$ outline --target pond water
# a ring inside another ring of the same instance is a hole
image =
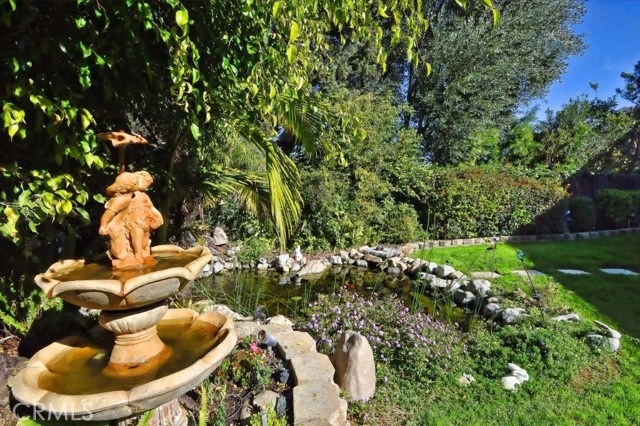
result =
[[[298,311],[317,299],[318,294],[330,294],[336,292],[343,286],[364,296],[375,294],[380,298],[396,295],[404,300],[407,306],[424,311],[436,317],[445,317],[461,324],[465,322],[466,314],[462,309],[454,307],[443,297],[431,297],[421,290],[417,282],[403,276],[396,276],[353,267],[335,267],[328,270],[322,277],[295,281],[292,277],[271,271],[240,271],[203,278],[192,284],[183,291],[182,297],[194,301],[208,299],[231,306],[244,315],[252,315],[257,306],[262,306],[267,310],[268,316],[280,314],[293,317]]]

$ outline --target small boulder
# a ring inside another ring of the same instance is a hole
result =
[[[399,275],[401,272],[400,268],[396,267],[390,267],[386,269],[386,271],[387,273],[393,275]]]
[[[373,265],[371,266],[376,266],[380,265],[383,261],[384,260],[380,257],[373,255],[369,254],[365,254],[364,259],[367,263]]]
[[[220,262],[215,262],[213,265],[213,272],[214,274],[218,274],[224,270],[224,264]]]
[[[490,303],[486,305],[485,305],[483,309],[483,312],[484,316],[491,319],[496,318],[501,314],[503,310],[501,306],[497,303]]]
[[[459,289],[455,292],[454,297],[454,301],[460,306],[465,306],[472,305],[476,300],[476,296],[472,293],[468,291],[465,291],[461,289]]]
[[[467,284],[467,290],[481,297],[487,296],[491,289],[491,283],[484,279],[474,279]]]
[[[317,274],[321,274],[325,272],[331,265],[330,263],[319,259],[315,259],[309,261],[298,273],[299,276],[313,275]]]
[[[359,267],[364,268],[368,268],[368,264],[366,260],[362,259],[358,259],[360,260],[356,260],[356,266]]]
[[[297,246],[294,252],[294,258],[297,263],[301,262],[304,257],[301,250],[300,246]]]
[[[339,251],[339,255],[342,261],[345,262],[350,258],[349,254],[347,251],[341,250]]]
[[[571,313],[563,315],[562,315],[552,318],[552,320],[562,322],[578,322],[582,319],[581,318],[577,313]]]
[[[337,265],[335,266],[341,265],[343,264],[341,256],[330,256],[329,260],[332,265]]]
[[[441,278],[454,278],[453,275],[456,272],[454,268],[448,265],[440,265],[436,268],[435,275],[436,275]]]
[[[513,324],[517,322],[520,318],[527,315],[525,308],[507,308],[502,311],[502,322],[506,324]]]
[[[218,227],[215,227],[213,231],[212,240],[213,245],[218,246],[224,245],[228,244],[228,238],[225,232],[222,228]]]
[[[351,400],[358,401],[366,401],[374,395],[376,382],[375,363],[371,347],[367,339],[363,336],[353,331],[348,330],[342,335],[335,350],[334,361],[336,371],[335,378],[336,382],[349,396]]]
[[[266,390],[261,392],[253,397],[253,404],[256,408],[265,409],[270,406],[275,409],[276,403],[280,394],[270,390]]]
[[[287,325],[293,327],[294,323],[289,319],[282,315],[277,315],[267,319],[266,322],[268,324],[272,324]]]

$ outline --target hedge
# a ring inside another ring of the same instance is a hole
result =
[[[637,217],[640,207],[640,191],[632,191],[609,189],[605,189],[598,193],[595,200],[598,224],[601,229],[625,228],[629,225],[630,217],[633,225],[637,224]]]
[[[425,197],[424,203],[431,221],[435,226],[437,238],[464,238],[500,235],[562,233],[568,230],[563,216],[567,208],[566,200],[567,194],[559,179],[551,176],[543,177],[533,177],[531,171],[508,166],[465,166],[434,168],[428,185],[431,189]]]

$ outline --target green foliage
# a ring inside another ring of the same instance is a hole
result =
[[[617,104],[614,98],[603,100],[596,99],[590,100],[584,95],[571,100],[555,113],[548,111],[547,119],[539,125],[538,136],[541,145],[540,160],[549,168],[569,176],[586,167],[594,170],[598,170],[597,161],[602,156],[607,156],[618,140],[629,131],[633,124],[631,118],[623,111],[616,110]]]
[[[423,136],[425,150],[435,162],[441,164],[484,161],[497,150],[495,135],[486,133],[505,126],[515,110],[545,92],[551,83],[559,78],[566,68],[568,57],[583,50],[582,36],[576,33],[573,24],[580,22],[585,10],[581,0],[562,0],[551,2],[516,0],[512,1],[496,1],[496,7],[501,13],[500,25],[493,27],[490,22],[477,22],[482,10],[477,4],[469,3],[463,12],[454,2],[438,2],[436,8],[425,2],[425,14],[430,23],[429,30],[421,35],[418,50],[428,57],[432,66],[430,75],[422,70],[410,71],[407,101],[415,111],[411,118],[407,117],[406,123],[416,123],[419,135]]]
[[[534,230],[543,225],[542,218],[560,201],[567,195],[554,177],[534,177],[530,171],[504,166],[459,166],[432,170],[432,176],[428,183],[431,189],[426,195],[423,201],[431,215],[436,216],[435,223],[437,238],[465,238],[498,235],[511,235]]]
[[[591,330],[589,326],[584,323],[573,324],[554,321],[547,321],[543,323],[537,323],[533,321],[527,321],[516,326],[505,326],[489,333],[478,330],[468,342],[468,352],[472,370],[486,378],[497,379],[503,376],[507,363],[514,363],[525,369],[530,375],[538,380],[547,380],[556,381],[560,384],[567,383],[577,370],[591,363],[595,362],[597,357],[590,349],[583,338],[585,334]],[[541,349],[542,340],[549,352],[545,354]]]
[[[9,137],[2,146],[7,155],[0,167],[4,180],[0,189],[0,202],[14,209],[4,213],[2,234],[17,239],[31,222],[34,229],[58,216],[84,215],[82,210],[91,197],[77,194],[96,194],[105,182],[96,182],[96,176],[112,175],[107,146],[96,143],[97,130],[130,129],[146,135],[157,150],[147,155],[146,164],[139,158],[136,167],[147,166],[161,184],[166,197],[160,207],[166,218],[172,217],[190,192],[184,189],[195,183],[202,193],[207,186],[212,194],[235,192],[243,195],[254,208],[258,197],[267,202],[266,216],[273,222],[283,244],[300,215],[299,174],[294,164],[273,141],[281,127],[288,130],[313,152],[318,131],[330,123],[339,128],[347,128],[348,117],[333,120],[325,114],[309,79],[326,66],[325,54],[332,40],[366,41],[377,49],[376,60],[385,69],[388,45],[384,35],[392,33],[407,42],[407,54],[415,65],[425,56],[413,46],[427,24],[419,1],[331,2],[322,5],[308,0],[229,3],[225,1],[203,2],[110,2],[103,4],[83,1],[56,3],[32,1],[11,2],[0,10],[1,43],[4,47],[0,71],[3,132]],[[237,138],[259,150],[265,168],[261,176],[218,166],[210,153],[220,147],[220,141]],[[48,181],[68,174],[74,178],[64,188],[71,196],[46,187]],[[46,198],[36,207],[25,206],[17,199],[27,190]],[[493,10],[490,0],[481,2]]]
[[[377,242],[402,242],[420,239],[423,234],[415,206],[427,189],[425,179],[429,171],[420,158],[419,139],[413,130],[404,130],[397,116],[405,109],[402,105],[398,106],[390,94],[361,94],[343,91],[336,101],[334,108],[348,111],[359,124],[360,139],[349,143],[341,143],[342,153],[346,164],[338,164],[334,161],[302,158],[305,206],[302,222],[295,236],[296,241],[310,249],[328,250],[334,247],[345,247]]]
[[[256,389],[263,389],[269,384],[271,375],[273,370],[271,365],[267,363],[265,351],[259,347],[257,343],[250,338],[246,338],[238,348],[234,349],[230,356],[225,359],[215,373],[216,383],[223,384],[230,380],[237,385],[245,388],[250,386]]]
[[[595,202],[599,225],[603,229],[624,228],[629,225],[630,215],[640,215],[640,191],[630,191],[610,189],[606,189],[599,192],[596,196]],[[634,217],[631,222],[638,220]]]
[[[268,404],[266,411],[266,426],[287,426],[287,420],[285,416],[279,417],[272,406]],[[249,422],[250,426],[265,426],[265,423],[263,423],[263,417],[261,413],[255,413],[250,417]]]
[[[45,312],[50,309],[58,311],[62,310],[62,300],[57,298],[53,299],[48,299],[42,291],[22,282],[7,282],[7,278],[0,278],[0,319],[5,326],[20,335],[25,335],[30,329],[34,322]]]
[[[239,253],[237,257],[242,264],[255,262],[259,259],[264,257],[272,247],[270,241],[264,237],[259,235],[255,235],[247,238],[242,242]]]
[[[570,230],[573,232],[591,231],[595,229],[596,223],[596,216],[595,205],[593,201],[590,197],[582,197],[571,197],[569,200],[569,208],[571,212],[571,217]]]

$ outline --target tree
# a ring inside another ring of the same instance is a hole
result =
[[[427,24],[414,1],[381,1],[372,7],[368,2],[266,1],[152,2],[136,1],[97,3],[80,0],[74,2],[0,1],[0,24],[5,29],[0,36],[3,47],[0,87],[4,136],[0,165],[4,180],[0,191],[3,213],[0,229],[3,235],[17,241],[30,229],[34,233],[54,222],[65,225],[65,232],[71,232],[89,219],[86,208],[99,209],[101,187],[113,173],[108,149],[95,140],[97,131],[123,129],[144,134],[154,147],[151,153],[130,152],[137,166],[151,168],[164,195],[161,207],[165,216],[172,216],[190,190],[205,191],[213,196],[235,190],[246,194],[248,203],[262,206],[266,194],[267,214],[284,242],[300,214],[299,176],[294,164],[273,141],[279,127],[285,127],[311,151],[316,149],[312,142],[328,121],[307,77],[322,68],[327,37],[366,39],[377,48],[378,63],[385,64],[384,32],[376,16],[387,18],[390,28],[413,40]],[[236,139],[256,146],[265,162],[263,175],[223,167],[209,160],[222,141]],[[347,123],[344,117],[333,124]]]
[[[526,104],[530,99],[541,96],[553,81],[557,80],[566,68],[567,57],[583,50],[582,38],[574,32],[572,25],[579,22],[584,12],[583,2],[578,0],[539,1],[521,0],[503,0],[494,2],[501,15],[500,25],[494,26],[481,19],[481,9],[474,2],[463,11],[452,1],[433,0],[424,3],[425,17],[430,23],[429,30],[419,38],[417,51],[433,65],[430,69],[405,67],[408,83],[407,100],[416,113],[406,119],[406,125],[414,124],[423,137],[425,151],[434,162],[441,164],[479,161],[483,151],[474,148],[478,135],[492,128],[502,129],[510,120],[517,108]]]

